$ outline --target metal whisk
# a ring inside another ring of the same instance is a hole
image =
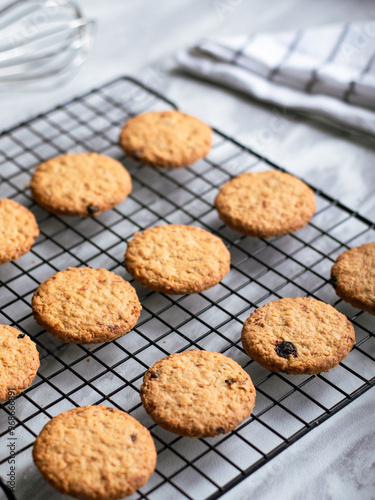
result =
[[[0,88],[13,88],[20,83],[23,87],[26,84],[36,87],[54,86],[71,76],[84,62],[91,45],[95,23],[91,20],[84,18],[78,6],[70,1],[62,0],[19,0],[11,2],[0,10]]]

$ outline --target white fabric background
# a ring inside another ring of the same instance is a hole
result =
[[[347,23],[279,33],[246,35],[227,37],[205,38],[188,49],[180,51],[177,58],[179,67],[191,73],[249,94],[259,100],[292,110],[326,121],[345,130],[351,130],[375,134],[375,18],[358,23]]]
[[[227,2],[225,11],[220,10],[218,2],[207,0],[160,1],[142,0],[136,3],[113,0],[104,3],[99,0],[80,0],[84,11],[98,20],[98,31],[93,49],[85,66],[76,78],[63,88],[45,94],[11,93],[0,94],[0,128],[5,129],[120,74],[134,73],[175,100],[181,108],[236,136],[262,153],[369,217],[374,218],[375,204],[374,187],[375,177],[375,156],[373,143],[352,137],[290,114],[278,114],[273,106],[263,106],[253,100],[204,82],[200,82],[183,75],[164,71],[169,55],[205,36],[219,36],[250,32],[273,32],[365,18],[372,14],[373,0],[351,0],[344,3],[337,0],[289,0],[285,2],[271,0],[266,4],[252,0]],[[371,390],[354,403],[302,439],[254,474],[239,487],[228,494],[225,499],[265,499],[277,497],[281,499],[314,498],[335,500],[375,498],[373,445],[375,392]],[[51,492],[38,478],[35,471],[30,471],[35,476],[23,485],[24,499],[52,499]],[[150,67],[154,60],[161,61]]]

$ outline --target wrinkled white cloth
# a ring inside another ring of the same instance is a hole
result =
[[[333,124],[344,130],[375,135],[375,10],[374,17],[366,21],[272,34],[260,34],[204,39],[192,47],[183,50],[177,54],[178,67],[196,75],[244,92],[259,100],[304,114]]]

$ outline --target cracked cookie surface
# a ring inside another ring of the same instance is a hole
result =
[[[107,156],[92,152],[84,153],[68,154],[50,159],[38,166],[33,175],[31,183],[31,190],[33,198],[46,210],[57,215],[78,216],[86,217],[97,215],[104,211],[112,208],[123,201],[131,192],[132,186],[130,174],[120,162]]]
[[[141,306],[135,290],[128,282],[114,273],[104,269],[80,268],[68,268],[67,270],[58,272],[40,285],[35,292],[32,301],[32,307],[35,320],[50,333],[63,342],[78,344],[109,342],[127,333],[135,326],[140,314]]]
[[[147,229],[140,233],[136,233],[133,239],[129,242],[125,255],[125,264],[127,269],[138,282],[154,291],[170,294],[186,294],[197,293],[210,288],[220,282],[230,269],[230,254],[221,239],[203,229],[193,226],[175,225],[171,224]]]
[[[19,394],[31,384],[35,377],[38,369],[40,365],[39,356],[35,343],[31,340],[29,336],[14,328],[7,325],[0,325],[0,401],[6,401],[11,397]]]
[[[220,353],[196,350],[191,350],[180,353],[173,354],[157,362],[146,372],[141,389],[141,399],[146,410],[156,423],[165,429],[183,436],[194,437],[208,437],[230,432],[251,414],[255,401],[255,389],[250,377],[241,367],[238,363]]]
[[[195,117],[176,111],[158,111],[145,113],[132,118],[125,124],[120,136],[120,144],[127,154],[143,163],[158,167],[171,168],[185,167],[206,156],[210,150],[212,141],[212,129]]]
[[[215,205],[219,215],[223,222],[232,229],[248,236],[263,237],[281,236],[298,230],[305,226],[314,214],[316,207],[313,191],[307,185],[297,178],[289,174],[271,170],[273,171],[247,173],[241,174],[224,184],[220,189],[215,201]]]
[[[0,199],[0,264],[14,260],[27,253],[30,249],[34,242],[35,238],[39,236],[39,229],[34,215],[25,207],[10,199]]]
[[[355,334],[353,326],[347,318],[330,305],[314,299],[305,297],[281,299],[271,302],[255,310],[244,323],[241,338],[243,346],[247,354],[265,368],[271,371],[293,374],[315,374],[328,371],[338,365],[347,355],[353,346],[355,339]]]
[[[155,469],[156,461],[156,452],[154,443],[150,433],[141,423],[125,412],[109,407],[98,405],[72,409],[53,418],[41,431],[34,444],[33,459],[44,479],[62,494],[66,494],[78,499],[93,500],[115,500],[132,494],[139,488],[145,484]]]
[[[331,270],[331,282],[335,289],[338,296],[355,307],[368,312],[375,316],[375,242],[369,243],[347,250],[339,255]]]

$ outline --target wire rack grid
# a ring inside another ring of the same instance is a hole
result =
[[[1,404],[0,423],[0,474],[5,481],[9,472],[8,421],[14,412],[16,444],[17,499],[37,498],[38,491],[48,488],[48,498],[60,498],[42,481],[33,464],[31,454],[33,441],[48,419],[70,408],[90,404],[104,404],[126,410],[151,430],[159,454],[156,472],[134,498],[157,499],[161,498],[216,499],[316,426],[331,416],[375,384],[375,352],[374,331],[370,316],[339,300],[329,282],[330,269],[337,255],[347,248],[375,240],[374,224],[315,188],[317,211],[310,223],[298,232],[279,238],[259,239],[242,236],[222,224],[212,204],[220,185],[240,172],[281,168],[218,130],[214,130],[214,144],[209,156],[185,169],[167,170],[151,168],[126,157],[118,145],[119,131],[129,117],[144,111],[176,108],[171,101],[134,79],[123,77],[39,116],[0,135],[0,197],[9,197],[30,208],[37,218],[41,234],[30,252],[16,261],[1,266],[0,323],[13,325],[33,337],[40,353],[41,365],[34,383],[15,400],[13,413],[8,402]],[[258,390],[254,414],[230,434],[208,439],[181,438],[158,427],[146,414],[140,402],[139,390],[144,372],[161,357],[191,348],[212,350],[224,353],[239,362],[251,376]],[[278,297],[310,296],[330,303],[350,318],[356,329],[356,345],[346,359],[334,370],[317,376],[296,376],[269,372],[248,358],[239,342],[242,323],[255,308]],[[63,344],[47,333],[33,321],[30,304],[34,289],[49,276],[68,266],[88,266],[110,269],[132,282],[141,300],[143,309],[138,323],[132,332],[108,344],[82,346]],[[219,285],[197,295],[171,296],[151,292],[133,281],[122,264],[127,242],[140,229],[166,223],[196,224],[221,237],[231,252],[231,271]],[[32,200],[28,186],[33,170],[37,164],[59,154],[92,150],[115,157],[123,163],[132,175],[133,193],[116,208],[91,219],[60,217],[47,213]]]

